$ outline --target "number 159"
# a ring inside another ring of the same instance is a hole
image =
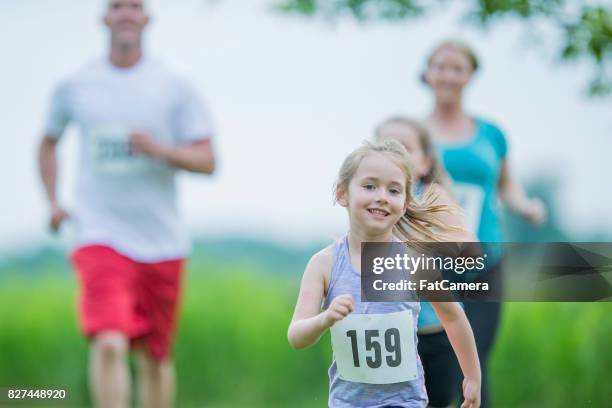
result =
[[[401,359],[400,334],[398,328],[389,328],[384,333],[384,343],[386,351],[391,354],[385,357],[386,362],[389,367],[396,367],[400,365]],[[365,347],[366,351],[373,351],[373,356],[366,356],[366,364],[371,368],[379,368],[382,363],[382,356],[381,343],[377,340],[380,335],[379,330],[365,330]],[[360,368],[360,361],[357,343],[357,330],[350,330],[345,334],[350,338],[352,350],[354,366]]]

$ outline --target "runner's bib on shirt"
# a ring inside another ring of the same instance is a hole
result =
[[[94,168],[98,173],[109,174],[131,174],[141,172],[146,169],[150,162],[145,156],[135,153],[130,149],[129,142],[130,130],[126,128],[116,127],[93,129],[90,134],[91,140],[91,152]]]
[[[415,333],[413,316],[410,310],[400,312],[380,314],[351,314],[331,327],[332,346],[339,374],[341,378],[347,381],[374,384],[386,384],[410,381],[418,378],[416,358],[417,354],[414,338]]]
[[[453,192],[460,207],[464,210],[466,225],[470,230],[476,234],[478,233],[484,204],[484,198],[485,194],[483,189],[479,185],[457,182],[453,184]]]

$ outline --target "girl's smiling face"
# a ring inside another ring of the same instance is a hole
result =
[[[391,233],[393,227],[404,214],[407,206],[406,195],[407,176],[402,168],[387,156],[377,152],[370,152],[362,159],[355,173],[349,182],[348,187],[339,185],[336,194],[338,203],[348,209],[352,231],[357,229],[367,236],[379,236]]]

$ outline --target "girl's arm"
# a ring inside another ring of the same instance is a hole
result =
[[[464,402],[460,408],[477,408],[480,404],[481,373],[479,360],[473,333],[465,314],[462,308],[455,302],[431,302],[445,330],[457,357],[464,376],[463,386]]]
[[[353,301],[350,295],[337,296],[327,310],[321,312],[321,304],[324,297],[326,276],[329,277],[331,271],[333,259],[332,247],[329,247],[313,256],[307,266],[302,279],[300,291],[294,313],[288,331],[288,340],[290,345],[296,349],[307,347],[317,342],[323,333],[337,321],[342,319],[353,310]]]
[[[540,225],[546,220],[546,208],[540,199],[530,199],[527,195],[524,190],[514,179],[511,175],[507,159],[502,161],[500,176],[498,182],[499,193],[502,200],[512,211],[520,215],[535,225]]]

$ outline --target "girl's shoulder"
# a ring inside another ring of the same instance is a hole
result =
[[[334,243],[325,247],[319,251],[314,254],[311,258],[311,262],[321,263],[324,264],[328,264],[329,262],[330,267],[333,260],[335,249],[336,244]]]
[[[330,273],[333,266],[335,251],[336,243],[327,246],[316,253],[310,258],[310,263],[313,267],[322,272],[326,272]]]
[[[314,275],[312,277],[323,282],[325,290],[326,291],[330,284],[333,266],[335,259],[336,248],[338,243],[334,242],[314,254],[310,259],[307,269],[307,273]]]

